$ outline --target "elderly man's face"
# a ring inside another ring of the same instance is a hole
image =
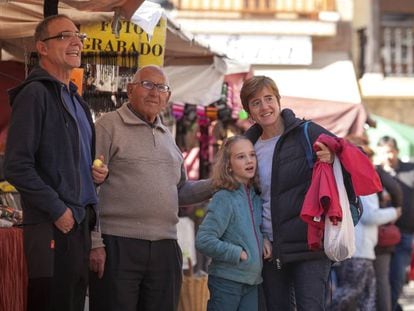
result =
[[[168,102],[170,95],[170,91],[164,92],[160,91],[163,85],[167,85],[167,79],[161,70],[154,67],[149,67],[141,70],[139,75],[128,87],[128,95],[129,101],[133,109],[150,123],[153,123],[160,112],[167,107]],[[152,83],[153,89],[148,89],[148,83],[151,87],[151,81]],[[145,81],[144,84],[141,82]]]

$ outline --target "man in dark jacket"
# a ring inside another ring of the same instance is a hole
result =
[[[398,159],[398,147],[397,142],[393,137],[385,136],[378,141],[377,148],[377,153],[381,163],[382,168],[392,176],[400,185],[403,193],[402,214],[396,223],[401,232],[401,240],[396,246],[391,259],[390,270],[390,277],[392,310],[399,310],[398,301],[403,286],[406,279],[406,270],[411,261],[413,235],[414,231],[414,163],[405,163]]]
[[[94,127],[89,109],[78,94],[76,86],[70,80],[72,69],[80,66],[80,57],[85,35],[79,33],[77,27],[66,15],[50,16],[38,24],[34,37],[40,66],[35,68],[24,82],[9,93],[12,112],[5,157],[5,178],[16,187],[21,195],[24,226],[24,247],[28,265],[29,280],[28,293],[28,310],[83,310],[88,278],[88,258],[90,246],[90,230],[95,224],[94,206],[97,202],[94,183],[102,183],[108,172],[106,165],[92,168],[92,162],[94,158]]]

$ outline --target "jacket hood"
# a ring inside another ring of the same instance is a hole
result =
[[[14,100],[18,93],[28,84],[34,81],[49,81],[60,85],[63,83],[53,77],[46,71],[39,66],[36,66],[30,73],[29,75],[21,84],[14,88],[8,90],[9,99],[10,105],[13,105]]]

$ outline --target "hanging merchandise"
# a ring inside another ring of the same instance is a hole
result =
[[[181,120],[184,115],[184,111],[185,105],[183,103],[177,102],[175,102],[171,104],[172,109],[172,113],[175,118],[177,121]]]
[[[197,116],[198,124],[201,126],[208,126],[209,122],[209,120],[206,113],[206,108],[203,106],[197,106],[196,112]]]
[[[183,117],[177,122],[176,127],[177,128],[176,135],[176,142],[179,147],[181,151],[187,151],[194,147],[198,147],[197,135],[196,134],[198,130],[197,117],[197,106],[190,104],[185,104]]]
[[[213,121],[217,120],[218,116],[218,111],[217,107],[213,106],[209,106],[207,107],[206,108],[206,116],[210,119],[208,120]]]

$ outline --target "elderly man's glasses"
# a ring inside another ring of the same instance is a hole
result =
[[[166,93],[170,91],[170,87],[168,85],[164,84],[157,84],[151,81],[145,80],[141,80],[143,81],[140,81],[129,83],[133,85],[138,84],[139,84],[144,88],[148,90],[150,90],[154,89],[154,86],[159,92],[163,93]]]
[[[72,40],[73,38],[77,38],[81,41],[83,42],[87,37],[88,36],[84,33],[74,32],[66,31],[64,31],[54,36],[48,37],[40,41],[45,42],[49,40],[55,39],[63,41],[64,40]]]

